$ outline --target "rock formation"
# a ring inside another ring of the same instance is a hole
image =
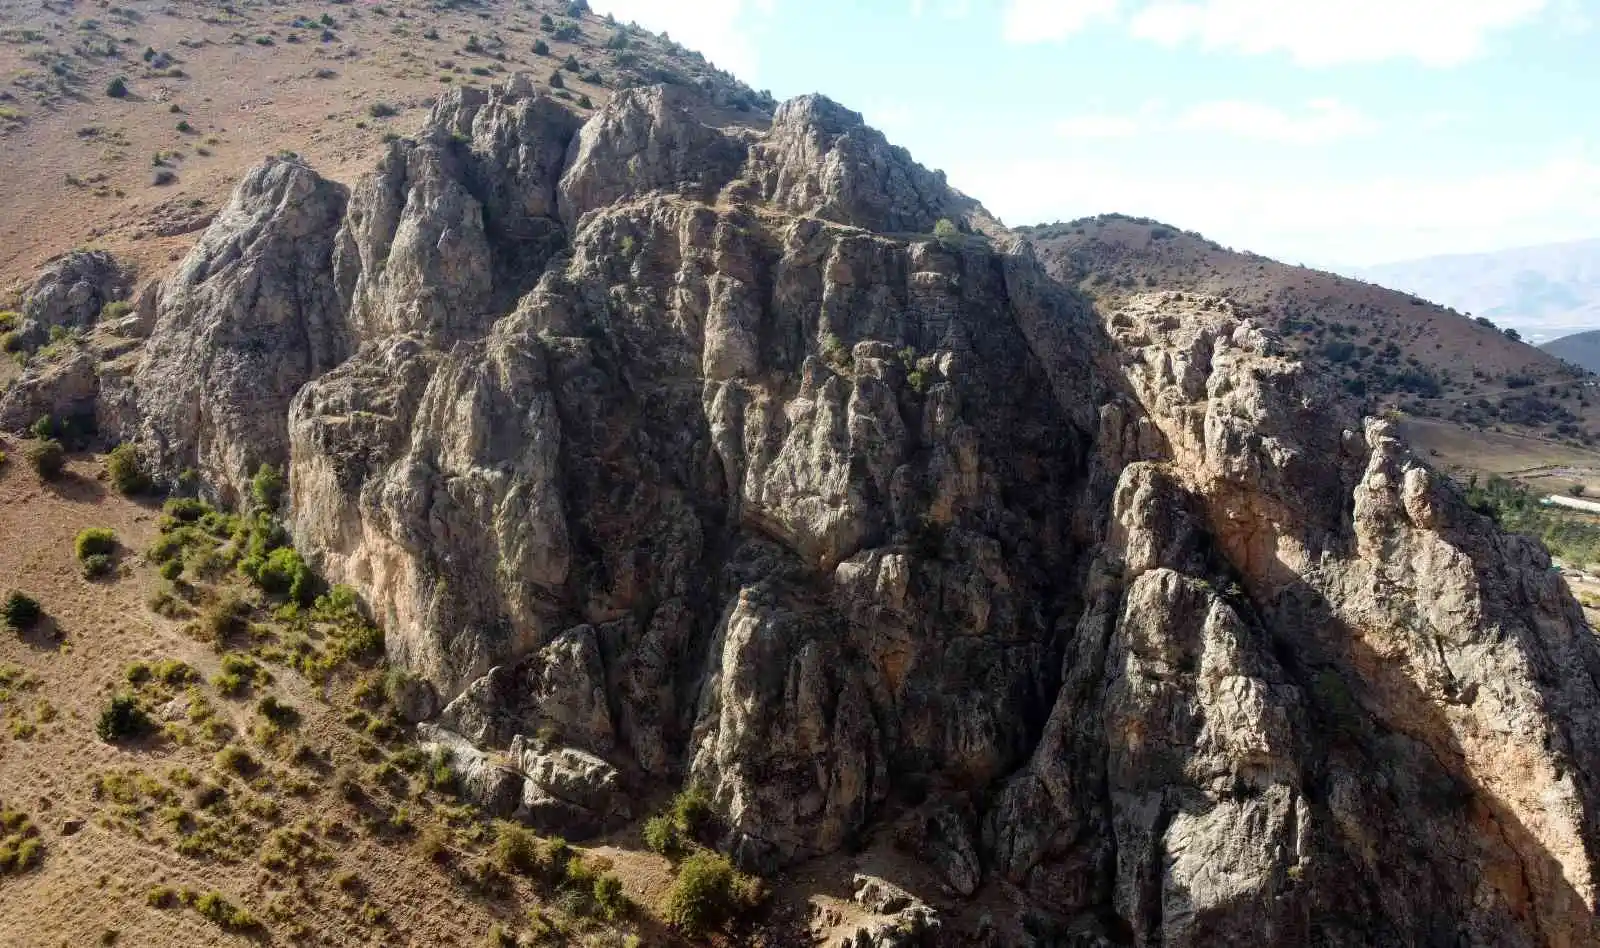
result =
[[[841,106],[816,96],[793,100],[760,123],[682,87],[629,89],[584,123],[516,79],[495,91],[452,90],[415,141],[400,141],[349,195],[299,163],[275,159],[251,173],[159,295],[154,333],[107,415],[167,478],[193,466],[217,499],[236,503],[257,463],[287,464],[294,539],[330,580],[354,585],[385,626],[390,657],[435,689],[407,703],[440,712],[421,732],[451,754],[469,792],[496,811],[574,834],[612,826],[646,790],[695,781],[711,795],[726,849],[748,868],[771,869],[865,842],[881,825],[939,877],[948,900],[994,885],[1021,893],[1037,944],[1568,945],[1594,943],[1600,649],[1541,548],[1497,531],[1378,421],[1356,418],[1323,380],[1216,299],[1155,292],[1103,313],[1044,274],[1028,246]]]

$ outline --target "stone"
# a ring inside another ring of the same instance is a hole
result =
[[[23,292],[19,340],[30,349],[47,343],[53,329],[86,330],[94,325],[109,304],[121,301],[129,294],[131,275],[107,250],[74,250],[47,264],[30,287]]]
[[[212,496],[224,505],[237,506],[248,496],[248,482],[262,463],[286,468],[289,451],[288,403],[304,384],[344,360],[351,346],[332,283],[332,243],[346,206],[345,188],[323,179],[299,161],[272,158],[249,173],[161,291],[154,329],[132,384],[139,415],[137,432],[131,432],[151,470],[169,481],[188,468],[198,471]]]
[[[92,404],[103,428],[126,433],[163,478],[197,466],[209,495],[231,503],[259,463],[286,464],[295,543],[331,581],[352,585],[384,627],[388,657],[437,697],[437,716],[418,725],[426,746],[448,753],[467,798],[552,832],[602,832],[634,813],[629,794],[698,786],[711,801],[718,845],[744,868],[774,871],[872,840],[875,828],[905,820],[903,842],[927,880],[866,886],[874,915],[846,940],[855,946],[948,938],[924,892],[944,886],[951,901],[997,886],[1016,899],[1033,944],[1589,944],[1599,939],[1600,647],[1545,553],[1474,512],[1448,479],[1224,299],[1157,291],[1091,301],[1038,260],[1029,243],[866,126],[858,115],[819,96],[732,118],[696,84],[623,90],[584,121],[518,78],[491,90],[455,90],[349,194],[295,161],[271,160],[250,175],[152,300],[149,341],[29,371],[16,418],[39,407]],[[419,691],[404,714],[427,718],[436,703]]]

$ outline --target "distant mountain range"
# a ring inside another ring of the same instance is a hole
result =
[[[1591,372],[1600,373],[1600,330],[1593,330],[1562,337],[1551,342],[1540,345],[1541,349],[1563,360],[1579,366]]]
[[[1531,342],[1540,343],[1588,330],[1600,329],[1600,239],[1479,254],[1442,256],[1349,270],[1350,276],[1414,294],[1437,303],[1492,320],[1503,328],[1514,328]]]

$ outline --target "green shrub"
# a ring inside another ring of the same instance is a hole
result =
[[[543,56],[549,56],[550,50],[548,43],[541,39],[534,42],[533,51],[536,55]]]
[[[272,551],[264,558],[252,555],[240,567],[259,587],[270,594],[287,596],[291,601],[308,605],[313,597],[315,577],[298,552],[291,547],[281,547]]]
[[[81,568],[83,577],[87,579],[96,579],[110,575],[114,569],[114,560],[109,554],[92,554],[81,559]]]
[[[247,776],[255,771],[259,767],[258,763],[247,749],[233,745],[228,745],[220,750],[215,757],[214,762],[219,770],[233,773],[240,776]]]
[[[958,227],[949,219],[940,219],[934,226],[933,235],[940,244],[947,249],[958,249],[964,241],[964,236]]]
[[[620,878],[611,873],[603,873],[595,877],[593,887],[593,898],[603,916],[608,920],[617,920],[627,911],[627,901]]]
[[[65,465],[65,452],[61,443],[53,438],[48,438],[31,442],[26,450],[29,462],[43,480],[53,480],[61,475]]]
[[[256,505],[268,511],[275,511],[279,508],[286,485],[282,473],[272,465],[262,464],[251,481],[251,495]]]
[[[541,868],[536,837],[528,830],[515,824],[503,823],[498,828],[491,853],[491,858],[495,866],[503,872],[530,875]]]
[[[24,873],[38,866],[43,859],[43,844],[36,827],[27,815],[19,811],[7,808],[0,808],[0,876]]]
[[[181,559],[173,558],[162,563],[159,569],[159,573],[162,578],[166,580],[171,581],[178,579],[181,575],[183,571],[183,563]]]
[[[680,832],[689,837],[698,836],[711,816],[711,800],[702,787],[697,784],[692,784],[681,791],[674,797],[671,807],[672,820]]]
[[[139,737],[148,732],[152,726],[149,717],[138,704],[134,696],[126,694],[118,694],[113,697],[107,707],[102,710],[96,725],[96,734],[107,743]]]
[[[205,609],[201,616],[201,629],[205,636],[219,648],[223,647],[233,635],[243,630],[246,618],[250,613],[250,605],[234,595],[226,595]]]
[[[683,843],[680,833],[670,816],[663,814],[647,819],[643,832],[643,839],[648,849],[670,859],[676,859],[682,853]]]
[[[226,930],[238,932],[246,932],[258,928],[258,922],[250,912],[229,902],[220,892],[210,891],[195,899],[193,906],[196,912]]]
[[[2,612],[5,624],[13,630],[24,630],[36,624],[42,614],[42,610],[38,602],[21,591],[12,591],[7,598]]]
[[[370,104],[367,110],[368,115],[375,119],[380,119],[392,117],[398,114],[398,109],[391,105],[381,102]]]
[[[78,559],[83,560],[90,556],[99,555],[109,555],[115,552],[117,545],[115,532],[108,528],[89,528],[80,532],[75,539],[75,552]]]
[[[232,697],[242,693],[247,686],[260,682],[264,683],[271,679],[251,656],[238,652],[230,652],[223,656],[219,673],[212,680],[212,684],[221,694]]]
[[[128,94],[128,88],[125,78],[119,76],[112,79],[106,88],[106,96],[114,98],[125,98]]]
[[[124,300],[107,302],[102,308],[100,315],[101,321],[113,321],[128,315],[133,309],[132,304]]]
[[[758,884],[736,872],[724,856],[711,852],[699,852],[684,860],[662,906],[663,919],[688,937],[700,938],[720,928],[731,917],[751,907],[760,897]]]
[[[300,714],[295,708],[280,701],[276,696],[269,695],[262,698],[257,705],[258,712],[275,724],[284,727],[289,727],[298,723],[300,719]]]
[[[143,470],[135,448],[129,444],[120,444],[110,452],[107,458],[107,473],[114,487],[120,492],[126,495],[140,494],[149,490],[151,486],[150,480]]]

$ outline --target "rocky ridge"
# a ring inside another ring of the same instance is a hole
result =
[[[148,343],[110,360],[79,349],[69,384],[32,371],[0,403],[7,420],[71,400],[169,480],[192,467],[218,501],[239,503],[258,464],[288,469],[290,530],[329,580],[354,585],[386,627],[390,656],[430,684],[417,715],[485,805],[555,831],[596,832],[626,820],[653,787],[697,782],[713,799],[728,852],[764,871],[870,842],[882,826],[937,873],[948,905],[993,887],[1024,901],[1037,944],[1586,944],[1593,931],[1600,649],[1541,548],[1498,532],[1377,421],[1357,417],[1324,379],[1219,299],[1183,293],[1135,294],[1099,311],[1044,272],[1029,246],[842,107],[816,96],[783,103],[767,126],[680,87],[629,89],[586,122],[516,79],[490,92],[449,92],[418,139],[394,142],[376,171],[347,193],[295,160],[273,159],[251,173],[149,306]],[[931,237],[941,219],[963,233]]]

